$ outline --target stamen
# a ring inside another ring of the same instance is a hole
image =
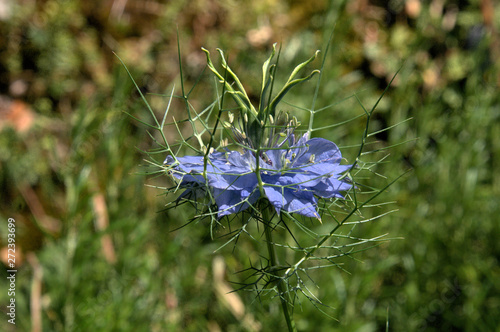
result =
[[[267,156],[268,155],[264,152],[263,151],[261,155],[263,159],[267,164],[272,166],[272,160]],[[265,174],[267,174],[266,172]]]

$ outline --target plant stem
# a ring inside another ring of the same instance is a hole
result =
[[[262,207],[262,214],[264,221],[264,229],[271,268],[277,268],[279,264],[276,254],[275,246],[272,237],[271,215],[268,207]],[[283,279],[278,276],[274,277],[279,279],[277,283],[278,290],[283,312],[288,328],[288,332],[297,332],[296,328],[295,323],[291,314],[290,305],[286,298],[286,291]]]

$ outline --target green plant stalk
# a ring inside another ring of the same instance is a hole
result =
[[[264,220],[264,229],[271,268],[272,269],[279,266],[275,248],[272,237],[271,215],[269,209],[271,208],[267,207],[262,209],[262,216]],[[279,279],[277,283],[278,290],[282,308],[285,318],[289,332],[297,332],[297,331],[293,317],[291,314],[290,305],[285,297],[286,291],[285,287],[284,282],[279,276],[272,276],[272,278]]]

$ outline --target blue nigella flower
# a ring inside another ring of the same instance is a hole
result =
[[[309,138],[307,133],[296,139],[292,129],[287,128],[284,140],[278,139],[256,157],[255,150],[246,149],[241,153],[237,151],[213,152],[209,154],[205,174],[204,156],[191,156],[177,157],[177,164],[172,156],[167,157],[164,164],[171,167],[169,171],[176,179],[180,180],[180,187],[187,189],[178,199],[202,197],[209,190],[217,205],[219,218],[245,210],[255,203],[261,196],[256,168],[258,159],[259,172],[263,187],[263,193],[279,214],[281,210],[306,216],[320,218],[317,209],[318,197],[327,198],[343,198],[341,192],[349,190],[352,186],[346,179],[338,179],[352,165],[341,165],[341,152],[334,143],[322,138]],[[245,135],[239,137],[239,141],[247,140]]]

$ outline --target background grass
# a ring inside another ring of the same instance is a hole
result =
[[[499,236],[500,158],[500,71],[499,6],[492,1],[320,1],[308,2],[258,0],[243,4],[237,1],[118,1],[88,2],[73,0],[3,1],[0,22],[0,160],[2,247],[6,246],[6,218],[15,217],[18,272],[16,293],[17,329],[37,331],[129,331],[267,331],[284,329],[278,303],[256,300],[254,293],[242,292],[225,296],[239,277],[233,273],[245,267],[246,257],[257,251],[252,240],[213,253],[226,239],[210,237],[207,224],[199,223],[171,232],[185,223],[192,212],[185,208],[158,213],[171,198],[144,184],[164,186],[169,184],[167,177],[149,179],[140,173],[144,155],[139,152],[154,147],[143,125],[124,115],[124,110],[149,123],[149,114],[113,51],[125,61],[143,92],[163,94],[180,85],[176,35],[179,30],[184,77],[189,88],[202,75],[191,98],[197,110],[206,107],[214,95],[212,79],[205,67],[201,45],[212,51],[218,46],[228,52],[231,65],[253,95],[258,96],[261,63],[266,59],[273,41],[284,43],[280,63],[282,74],[325,44],[334,23],[335,35],[327,60],[317,107],[329,106],[356,93],[367,108],[372,106],[398,68],[403,68],[376,111],[372,131],[414,118],[376,137],[381,147],[419,138],[390,150],[390,162],[378,165],[377,171],[391,179],[410,167],[414,171],[391,187],[383,199],[394,202],[399,211],[355,229],[364,238],[386,233],[391,237],[403,237],[357,255],[359,262],[345,261],[347,273],[334,268],[314,274],[319,298],[334,309],[324,309],[339,321],[331,320],[305,301],[294,312],[301,331],[378,331],[384,329],[388,317],[392,331],[498,331],[500,304]],[[315,133],[345,146],[358,142],[364,128],[361,119],[340,127]],[[351,98],[318,115],[318,123],[338,123],[362,111]],[[309,108],[313,83],[295,89],[287,102]],[[161,115],[169,99],[150,95],[151,106]],[[173,114],[182,118],[183,106],[173,103]],[[2,330],[14,330],[5,317],[0,322]],[[0,303],[7,304],[7,291],[0,292]],[[7,290],[6,278],[0,278],[0,289]],[[347,159],[356,152],[342,149]]]

